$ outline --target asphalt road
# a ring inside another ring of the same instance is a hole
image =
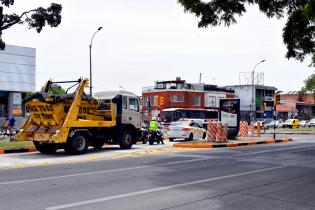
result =
[[[210,150],[188,150],[177,152],[151,154],[135,157],[96,160],[86,162],[8,169],[0,169],[0,209],[118,209],[190,209],[289,209],[315,209],[315,135],[296,135],[294,143],[285,143],[270,145],[259,145],[247,147],[214,149]],[[30,155],[39,156],[35,153]],[[57,153],[56,158],[60,158]]]

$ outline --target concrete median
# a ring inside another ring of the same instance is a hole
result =
[[[272,140],[274,139],[255,140],[238,141],[232,140],[234,141],[229,141],[221,143],[212,142],[198,141],[200,142],[195,141],[190,143],[189,142],[181,143],[176,143],[172,146],[174,147],[185,148],[198,148],[202,149],[215,148],[219,148],[226,147],[231,148],[243,146],[248,146],[262,144],[271,144],[287,142],[294,141],[290,138],[280,138],[282,139],[278,139]]]

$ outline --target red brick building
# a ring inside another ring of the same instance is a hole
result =
[[[188,83],[184,80],[178,77],[176,80],[162,81],[156,81],[154,86],[150,87],[144,87],[142,93],[142,104],[143,120],[148,121],[154,116],[159,116],[160,111],[162,111],[167,108],[179,108],[212,109],[218,109],[219,105],[219,98],[235,98],[234,91],[225,88],[221,88],[215,85],[210,85],[202,83],[198,83],[194,84]],[[160,106],[158,100],[161,100],[161,96],[163,98],[163,102]]]
[[[313,94],[312,93],[302,94],[296,91],[291,91],[287,92],[280,92],[280,106],[277,106],[277,111],[279,111],[280,117],[284,119],[293,118],[298,118],[301,120],[306,120],[310,119],[314,116],[315,110],[315,99]]]

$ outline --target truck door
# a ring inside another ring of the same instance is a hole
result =
[[[140,111],[139,100],[137,97],[127,96],[123,96],[122,105],[122,123],[135,125],[134,126],[137,128],[140,128],[141,126],[141,116]]]

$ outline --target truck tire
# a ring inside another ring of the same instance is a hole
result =
[[[169,141],[173,142],[174,140],[174,138],[169,138]]]
[[[131,148],[134,141],[134,135],[132,131],[128,129],[125,129],[123,133],[120,140],[120,148],[123,149],[129,149]]]
[[[34,141],[33,143],[35,147],[37,150],[38,151],[43,154],[52,154],[56,152],[58,148],[57,147],[56,145],[52,144],[47,144]]]
[[[93,141],[95,142],[91,142],[91,146],[95,148],[96,149],[101,149],[103,147],[104,143],[104,141]]]
[[[66,143],[65,150],[66,153],[69,154],[74,155],[78,155],[86,153],[89,146],[89,139],[87,134],[80,132],[79,133],[75,133],[73,137],[69,138],[68,139]]]

